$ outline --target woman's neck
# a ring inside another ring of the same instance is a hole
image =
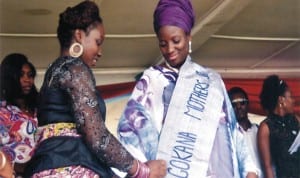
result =
[[[27,105],[26,104],[25,99],[21,98],[19,98],[15,100],[16,105],[21,109],[19,110],[26,111],[28,112],[29,109]]]
[[[63,56],[70,56],[69,51],[67,50],[62,50],[60,55]]]
[[[274,109],[273,113],[282,117],[286,114],[286,113],[283,108],[283,107],[278,106]]]
[[[165,61],[163,65],[167,68],[177,73],[179,73],[179,69],[171,66],[170,64]]]

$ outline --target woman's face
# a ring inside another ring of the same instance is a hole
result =
[[[191,41],[191,36],[186,34],[181,28],[174,26],[167,26],[169,25],[161,27],[158,33],[158,37],[160,50],[165,59],[172,67],[179,68],[184,63],[187,56],[189,52],[188,51],[189,47],[188,43],[190,39]]]
[[[290,90],[288,90],[284,93],[283,100],[283,107],[286,113],[290,113],[289,114],[294,112],[294,100],[293,98]]]
[[[89,31],[89,33],[83,33],[81,41],[81,43],[83,47],[83,53],[82,58],[85,63],[90,67],[92,67],[96,66],[96,63],[102,55],[102,48],[101,46],[104,40],[104,28],[102,24],[98,24],[97,26]]]
[[[34,84],[34,77],[31,69],[29,65],[28,64],[24,64],[22,67],[21,71],[20,82],[21,87],[23,94],[27,95],[28,94],[29,94]]]

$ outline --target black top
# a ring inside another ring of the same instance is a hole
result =
[[[81,59],[69,57],[63,57],[57,59],[49,68],[46,73],[43,85],[40,92],[40,102],[38,112],[38,122],[40,127],[52,123],[67,122],[76,123],[77,131],[83,137],[68,137],[64,136],[52,137],[41,142],[36,151],[34,156],[29,164],[31,169],[30,174],[44,170],[73,165],[83,165],[95,171],[102,177],[110,177],[111,173],[109,167],[113,167],[126,172],[131,168],[134,159],[122,146],[119,142],[107,129],[104,122],[105,114],[105,104],[96,89],[95,80],[91,70],[88,66],[83,63]]]
[[[269,128],[270,132],[270,148],[271,152],[272,160],[275,164],[277,177],[282,178],[300,178],[300,150],[299,147],[296,153],[290,154],[288,151],[290,147],[294,141],[296,137],[299,132],[299,124],[297,120],[293,115],[289,115],[282,117],[278,115],[273,114],[269,116],[265,121]]]

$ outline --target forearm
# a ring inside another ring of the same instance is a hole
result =
[[[268,165],[269,166],[264,166],[264,174],[265,178],[274,178],[274,174],[273,169],[271,165],[270,166]]]

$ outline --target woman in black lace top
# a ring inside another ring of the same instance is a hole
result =
[[[166,163],[161,160],[156,160],[143,163],[137,160],[125,150],[115,137],[111,134],[105,126],[105,104],[96,89],[95,84],[95,80],[90,67],[95,66],[101,55],[101,46],[104,40],[104,29],[97,5],[93,2],[89,1],[85,1],[73,7],[70,7],[60,14],[57,33],[61,48],[61,56],[53,62],[46,72],[43,84],[40,93],[40,105],[38,110],[39,128],[37,134],[38,147],[28,169],[28,176],[35,177],[43,177],[47,176],[56,177],[104,177],[116,177],[109,167],[113,167],[128,173],[132,177],[164,177],[166,170]]]
[[[300,155],[299,142],[297,146],[296,138],[299,133],[299,122],[296,118],[293,111],[294,101],[289,88],[285,81],[279,79],[278,75],[271,75],[265,79],[260,96],[262,106],[267,112],[267,117],[260,125],[258,132],[258,146],[262,163],[266,178],[272,178],[277,176],[279,178],[300,178]],[[276,171],[271,167],[274,165]]]

